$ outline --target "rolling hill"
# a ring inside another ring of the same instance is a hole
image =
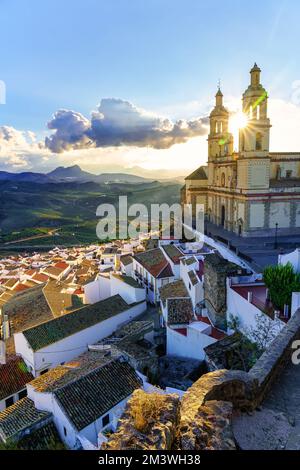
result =
[[[96,213],[97,206],[104,202],[118,206],[118,197],[124,195],[128,195],[128,204],[140,203],[145,204],[149,209],[151,203],[170,203],[179,202],[179,191],[180,187],[178,183],[151,181],[137,183],[119,182],[77,182],[30,181],[24,181],[20,179],[8,180],[0,180],[0,243],[5,243],[14,240],[19,240],[39,233],[56,232],[57,240],[50,243],[71,244],[96,241],[96,227],[98,220]]]

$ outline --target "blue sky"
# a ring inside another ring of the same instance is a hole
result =
[[[206,114],[220,78],[225,96],[238,99],[248,83],[248,73],[255,60],[263,69],[263,83],[270,92],[271,98],[287,103],[291,101],[293,83],[300,79],[299,45],[300,41],[300,3],[296,0],[251,0],[228,0],[224,1],[180,0],[0,0],[0,27],[1,54],[0,79],[7,83],[6,105],[0,105],[0,126],[9,126],[19,131],[34,131],[40,139],[51,132],[47,128],[47,123],[58,109],[73,110],[88,118],[103,98],[119,98],[147,111],[167,117],[171,120],[194,118]],[[48,166],[71,160],[64,156],[43,157]],[[137,152],[131,163],[140,165]],[[124,150],[116,149],[116,162]],[[82,166],[89,167],[89,160],[86,156]],[[99,168],[103,152],[99,149]],[[42,166],[36,157],[33,165]],[[110,155],[114,155],[113,148],[109,148]],[[127,155],[132,150],[126,146]]]

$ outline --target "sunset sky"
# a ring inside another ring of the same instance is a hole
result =
[[[79,164],[82,168],[97,173],[104,171],[127,171],[144,173],[140,169],[155,170],[158,174],[183,175],[206,161],[207,117],[213,104],[219,78],[226,105],[233,111],[239,110],[242,94],[249,82],[249,71],[255,60],[262,69],[262,82],[269,93],[269,113],[273,127],[271,131],[271,151],[300,151],[300,66],[299,55],[300,33],[299,23],[300,5],[298,0],[251,0],[216,0],[212,2],[195,0],[0,0],[0,35],[1,47],[0,78],[6,85],[6,104],[0,104],[0,170],[17,171],[49,171],[59,165]]]

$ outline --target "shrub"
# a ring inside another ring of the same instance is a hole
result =
[[[133,396],[131,400],[130,407],[130,413],[134,421],[134,425],[136,429],[140,432],[145,433],[149,432],[151,428],[159,419],[161,412],[162,407],[165,405],[165,396],[158,393],[154,393],[148,394],[142,391],[137,391]]]
[[[274,306],[282,311],[285,305],[291,306],[292,293],[295,292],[300,291],[300,275],[294,272],[293,266],[289,262],[285,265],[270,266],[266,268],[263,273],[263,279],[265,283],[269,290],[271,300]]]

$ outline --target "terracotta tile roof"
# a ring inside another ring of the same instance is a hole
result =
[[[194,256],[190,256],[192,257],[185,258],[181,260],[183,264],[187,265],[188,266],[189,266],[197,262],[197,260]]]
[[[26,388],[26,384],[32,380],[33,378],[32,374],[29,372],[25,363],[21,357],[13,356],[8,359],[7,364],[0,364],[0,401],[12,395],[13,395]]]
[[[25,271],[24,274],[29,276],[33,276],[37,271],[33,269],[29,269]]]
[[[36,273],[32,278],[33,281],[37,281],[42,283],[46,283],[47,282],[49,278],[46,274],[40,273]]]
[[[172,245],[163,245],[162,248],[166,253],[169,258],[171,259],[174,264],[180,264],[180,257],[181,259],[184,255],[183,254],[176,246]]]
[[[64,412],[78,431],[83,429],[106,413],[124,399],[130,396],[134,390],[141,387],[142,382],[132,367],[126,362],[115,360],[105,365],[74,382],[69,384],[55,392],[55,396]]]
[[[65,292],[61,292],[64,287],[67,288],[69,287],[67,283],[58,283],[54,280],[49,280],[46,286],[44,286],[43,291],[47,302],[52,312],[55,317],[59,317],[67,313],[70,313],[82,307],[82,303],[77,295],[72,294]]]
[[[160,298],[164,305],[165,305],[167,299],[171,298],[182,297],[189,297],[187,290],[183,281],[181,280],[177,280],[179,281],[172,282],[167,284],[160,288]]]
[[[156,248],[151,250],[139,253],[134,256],[134,259],[140,263],[150,274],[157,278],[160,277],[168,277],[167,275],[173,276],[173,273],[169,264],[160,248]],[[164,273],[162,272],[167,268],[169,268]],[[162,276],[161,274],[165,274]]]
[[[69,264],[66,263],[62,261],[61,261],[57,263],[56,262],[55,267],[63,271],[67,269],[68,267],[69,269]]]
[[[129,306],[120,295],[116,295],[104,300],[81,308],[73,312],[54,319],[36,326],[27,330],[23,331],[24,335],[32,349],[36,351],[85,329],[95,325],[128,309],[134,305]]]
[[[16,403],[0,413],[0,434],[1,438],[5,441],[23,431],[27,428],[51,418],[51,414],[47,412],[37,410],[34,405],[33,401],[27,397],[16,402]]]
[[[46,268],[43,271],[44,274],[55,277],[59,277],[62,273],[64,270],[65,269],[61,269],[54,266],[50,266]]]
[[[192,303],[190,298],[176,298],[168,299],[167,303],[168,313],[168,325],[185,324],[189,324],[193,317],[193,308]]]
[[[17,444],[17,450],[30,450],[34,451],[45,450],[51,450],[64,449],[64,445],[61,440],[56,428],[53,422],[49,422],[44,425],[33,431],[28,435],[24,436]]]
[[[157,277],[158,279],[172,277],[174,276],[174,274],[171,267],[169,263],[163,268],[163,269]]]
[[[106,356],[101,353],[103,352],[95,351],[89,351],[82,354],[75,359],[63,365],[58,366],[50,370],[46,373],[32,380],[29,385],[34,388],[38,392],[46,392],[48,393],[53,392],[78,379],[97,369],[112,360],[112,356]]]
[[[131,265],[129,264],[133,263],[133,257],[130,255],[123,255],[124,256],[121,256],[120,261],[124,266]]]
[[[17,285],[13,290],[13,292],[21,292],[28,289],[29,287],[21,283]]]
[[[123,275],[122,275],[114,273],[113,272],[112,276],[117,279],[125,283],[134,288],[141,288],[141,287],[136,280],[129,276]]]
[[[190,271],[189,270],[188,275],[190,280],[193,286],[197,284],[199,281],[199,280],[194,270]]]
[[[16,278],[12,278],[10,279],[9,279],[5,282],[4,287],[11,289],[20,281]]]

